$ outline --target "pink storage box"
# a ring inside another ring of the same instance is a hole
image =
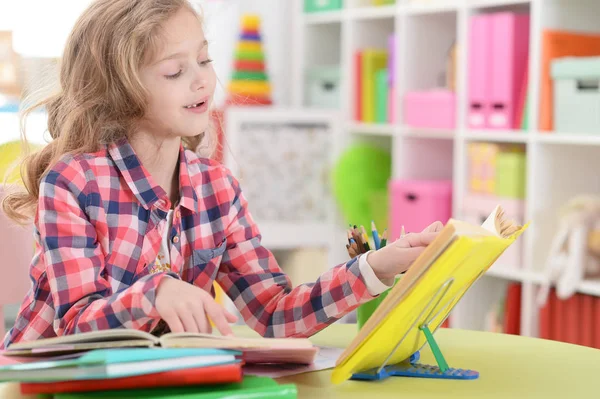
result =
[[[392,180],[389,187],[390,195],[390,242],[400,237],[402,225],[407,233],[412,232],[419,232],[432,223],[438,220],[445,224],[450,219],[452,212],[452,181],[448,180]]]
[[[508,198],[474,194],[465,195],[463,206],[463,219],[468,222],[475,224],[482,224],[498,204],[504,209],[507,217],[521,224],[524,223],[525,204],[523,200]],[[522,267],[523,261],[523,241],[521,237],[513,243],[501,256],[494,264],[494,269],[502,268],[509,269],[518,269]]]
[[[405,93],[403,106],[404,116],[404,124],[411,127],[426,128],[453,129],[456,125],[456,96],[454,92],[439,89],[441,90],[411,92]]]

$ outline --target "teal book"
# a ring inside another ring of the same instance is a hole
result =
[[[388,123],[388,73],[387,69],[380,69],[375,74],[375,87],[376,91],[375,100],[375,123]]]
[[[101,379],[133,376],[187,368],[210,366],[238,362],[237,357],[242,353],[230,350],[195,348],[123,348],[121,349],[107,349],[93,350],[72,358],[39,361],[15,364],[0,367],[0,381],[18,381],[22,382],[53,381],[88,379]]]
[[[217,385],[160,388],[148,389],[138,389],[115,391],[105,391],[74,393],[63,393],[54,395],[54,399],[97,399],[101,398],[120,399],[131,399],[135,398],[156,399],[210,399],[229,398],[242,399],[246,398],[277,399],[297,399],[297,387],[293,384],[279,384],[273,379],[267,377],[245,376],[241,383]]]

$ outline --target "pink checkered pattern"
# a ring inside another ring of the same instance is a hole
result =
[[[153,181],[126,140],[103,147],[96,153],[64,157],[42,180],[35,224],[36,251],[29,270],[32,286],[22,304],[14,327],[7,333],[2,348],[16,342],[104,329],[131,328],[150,332],[159,324],[160,317],[155,308],[155,290],[163,278],[177,278],[195,285],[214,294],[212,282],[217,281],[235,304],[248,325],[264,336],[308,337],[374,297],[368,293],[356,260],[328,269],[316,282],[292,287],[290,280],[281,270],[271,252],[261,245],[261,235],[247,208],[247,203],[237,181],[223,165],[211,160],[199,158],[192,152],[180,149],[180,202],[175,208],[172,230],[165,232],[166,217],[171,204],[164,190]],[[158,253],[162,234],[169,234],[172,244],[171,271],[152,274],[151,270]]]

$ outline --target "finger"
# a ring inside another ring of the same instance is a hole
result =
[[[225,316],[227,320],[229,323],[233,323],[237,322],[238,319],[237,316],[231,313],[225,309]]]
[[[193,314],[198,330],[198,332],[202,333],[206,333],[210,334],[212,331],[212,329],[208,320],[207,319],[204,307],[202,306],[198,306],[195,310]]]
[[[410,234],[406,236],[402,239],[397,241],[397,245],[402,248],[419,247],[425,247],[435,240],[439,233],[428,232],[426,233],[418,233]]]
[[[232,330],[225,316],[224,312],[226,312],[224,308],[219,305],[213,300],[205,302],[205,309],[208,316],[212,321],[216,327],[221,333],[223,335],[233,335]]]
[[[198,327],[196,321],[194,317],[193,310],[191,306],[190,306],[179,309],[179,318],[182,322],[185,332],[199,332]]]
[[[163,319],[167,324],[168,325],[171,332],[177,333],[184,332],[184,328],[176,313],[173,310],[172,312],[166,313],[163,315]]]
[[[442,222],[438,221],[436,221],[423,230],[423,233],[430,232],[437,232],[442,230],[443,229],[443,225]]]

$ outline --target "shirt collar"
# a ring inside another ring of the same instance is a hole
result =
[[[143,207],[147,209],[158,208],[167,212],[171,205],[170,201],[162,187],[157,184],[147,170],[141,163],[134,150],[126,138],[123,138],[109,145],[108,150],[109,154],[123,177],[129,188]],[[195,212],[199,212],[198,202],[198,198],[192,185],[188,169],[188,162],[185,150],[182,143],[180,147],[179,163],[179,177],[180,205]]]

